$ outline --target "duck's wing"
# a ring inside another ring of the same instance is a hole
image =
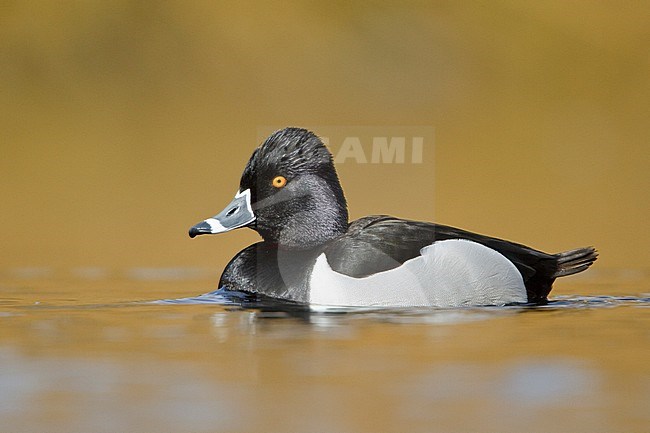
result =
[[[380,272],[396,268],[408,260],[419,256],[421,249],[437,241],[451,239],[462,239],[474,241],[497,251],[509,259],[520,272],[527,289],[529,302],[538,302],[545,299],[555,278],[558,267],[558,261],[556,256],[539,251],[523,245],[439,224],[405,220],[383,215],[364,217],[351,223],[347,233],[329,244],[325,250],[329,265],[333,270],[352,277],[361,278]]]

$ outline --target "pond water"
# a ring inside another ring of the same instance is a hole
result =
[[[555,289],[551,304],[541,307],[475,308],[448,310],[422,309],[382,311],[309,312],[299,308],[283,308],[267,303],[258,305],[215,293],[196,297],[214,285],[212,278],[146,278],[13,276],[0,281],[0,416],[3,432],[307,432],[648,432],[650,424],[650,280],[646,274],[615,273],[608,276],[592,272],[594,279],[570,279]]]

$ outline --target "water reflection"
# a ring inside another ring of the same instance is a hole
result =
[[[147,360],[118,361],[114,359],[58,358],[41,359],[25,356],[5,347],[0,350],[0,361],[4,367],[0,373],[0,414],[9,427],[21,424],[38,432],[49,419],[66,419],[50,426],[49,432],[128,431],[133,426],[160,431],[265,431],[258,428],[276,415],[275,425],[284,427],[284,431],[303,431],[325,426],[333,431],[355,431],[353,426],[365,425],[357,417],[373,416],[365,403],[356,415],[348,414],[352,403],[370,399],[411,431],[425,431],[433,426],[456,426],[451,431],[482,431],[485,425],[499,426],[500,431],[531,431],[531,422],[549,427],[563,425],[552,419],[567,421],[579,431],[606,431],[608,424],[599,410],[606,402],[601,373],[591,365],[571,358],[517,359],[498,365],[483,365],[475,363],[446,363],[404,368],[405,360],[394,355],[375,357],[383,352],[363,352],[354,360],[341,358],[340,353],[306,353],[302,356],[288,356],[274,367],[280,370],[270,377],[269,362],[257,357],[242,357],[241,367],[257,371],[253,379],[232,381],[226,373],[216,376],[199,365],[165,359],[153,364]],[[273,384],[275,380],[289,380],[285,385]],[[253,414],[246,408],[256,408]]]
[[[644,431],[650,411],[650,383],[647,310],[650,296],[565,296],[542,307],[519,306],[486,308],[311,311],[302,306],[218,291],[200,296],[151,302],[57,303],[44,296],[42,305],[25,302],[3,306],[0,318],[0,411],[4,431],[17,432],[46,431],[53,433],[135,431],[179,432],[333,431],[342,432],[413,431],[577,432]]]
[[[237,405],[245,402],[241,392],[235,387],[205,381],[201,371],[179,362],[165,361],[155,363],[133,360],[127,363],[114,360],[67,357],[35,358],[23,355],[7,347],[0,347],[0,360],[0,415],[4,425],[16,428],[5,431],[96,432],[132,431],[133,426],[140,426],[141,431],[198,431],[210,431],[208,426],[215,425],[221,432],[237,427],[238,412]]]
[[[602,404],[602,379],[599,371],[590,365],[573,358],[551,357],[546,359],[526,358],[518,359],[497,367],[487,367],[475,364],[437,365],[435,369],[418,374],[396,387],[394,391],[404,403],[400,408],[403,417],[425,423],[457,424],[463,406],[475,410],[461,422],[471,431],[485,431],[483,427],[475,422],[477,416],[487,424],[497,424],[509,431],[538,431],[530,422],[543,422],[544,417],[551,414],[560,419],[568,415],[575,422],[594,427],[596,432],[602,430],[603,417],[593,411]],[[543,428],[539,431],[548,431]]]
[[[413,324],[432,324],[441,325],[480,321],[509,315],[536,312],[560,311],[577,309],[627,306],[650,307],[650,296],[566,296],[558,296],[544,305],[514,305],[502,307],[471,307],[446,309],[425,307],[392,308],[306,306],[290,302],[281,301],[261,295],[257,295],[220,289],[215,291],[194,297],[153,301],[158,304],[195,305],[212,304],[246,310],[249,312],[247,323],[251,328],[258,319],[271,319],[294,318],[318,327],[333,327],[357,320],[367,320],[390,323]],[[215,313],[214,324],[221,324],[225,322],[226,312]]]

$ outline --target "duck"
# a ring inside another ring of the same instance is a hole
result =
[[[593,246],[551,254],[517,243],[440,224],[403,219],[387,215],[371,215],[349,222],[347,202],[330,152],[316,133],[303,128],[289,127],[274,132],[255,149],[244,169],[234,199],[219,213],[196,224],[189,229],[189,237],[222,233],[245,227],[256,231],[263,240],[245,248],[233,257],[223,270],[219,283],[220,290],[262,295],[276,300],[316,306],[347,307],[433,307],[444,308],[525,304],[546,304],[555,279],[585,271],[599,256]]]

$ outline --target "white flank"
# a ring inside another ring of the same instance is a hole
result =
[[[310,279],[310,303],[315,305],[377,307],[407,307],[424,306],[447,307],[497,305],[527,302],[527,294],[521,275],[512,262],[498,252],[483,245],[467,240],[447,240],[437,242],[422,249],[419,256],[407,261],[399,267],[362,278],[354,278],[332,270],[325,255],[321,254],[317,259]]]

